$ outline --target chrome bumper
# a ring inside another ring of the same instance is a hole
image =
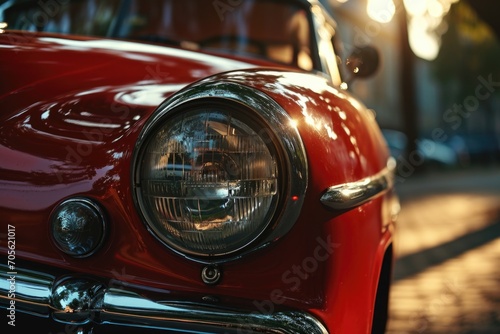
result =
[[[197,333],[241,333],[328,334],[326,328],[315,318],[307,313],[296,311],[283,311],[270,314],[221,309],[210,305],[190,304],[179,301],[155,301],[144,298],[136,292],[107,287],[103,284],[92,279],[77,277],[67,277],[58,281],[54,276],[40,272],[26,270],[10,273],[6,266],[0,264],[0,308],[7,309],[7,315],[18,312],[51,319],[60,323],[87,328],[80,333],[91,333],[93,328],[101,325],[112,326],[125,326],[139,329],[144,328],[153,328],[173,332],[195,331]]]

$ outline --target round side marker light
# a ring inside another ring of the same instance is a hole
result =
[[[51,216],[50,227],[53,240],[57,248],[66,254],[78,258],[90,256],[100,247],[104,239],[106,228],[106,221],[103,213],[99,206],[89,199],[83,198],[75,198],[64,201],[56,207]]]

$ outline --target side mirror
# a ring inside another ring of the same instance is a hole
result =
[[[370,76],[374,74],[378,68],[379,64],[379,55],[378,51],[373,47],[368,45],[366,46],[356,47],[346,61],[346,66],[349,71],[351,75],[350,82],[356,78],[365,78]]]

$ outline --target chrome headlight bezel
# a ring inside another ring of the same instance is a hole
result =
[[[289,231],[297,219],[303,203],[307,187],[308,175],[307,159],[304,146],[300,136],[289,114],[269,96],[256,89],[229,82],[203,81],[181,91],[160,105],[145,125],[138,139],[132,162],[132,187],[133,197],[141,218],[153,235],[171,250],[187,258],[204,263],[225,262],[261,248],[280,238]],[[145,149],[157,130],[166,122],[180,113],[201,106],[215,106],[232,110],[236,109],[248,119],[253,118],[252,122],[262,126],[270,143],[269,147],[277,157],[280,178],[276,208],[260,233],[240,247],[229,252],[218,254],[209,254],[196,252],[179,247],[168,240],[155,228],[142,197],[141,170]]]

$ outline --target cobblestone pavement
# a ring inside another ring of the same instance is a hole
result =
[[[479,170],[459,171],[414,176],[397,185],[401,197],[402,209],[399,219],[398,238],[395,245],[398,253],[391,296],[390,317],[387,334],[409,334],[418,333],[437,334],[441,333],[454,334],[500,334],[500,167]]]

